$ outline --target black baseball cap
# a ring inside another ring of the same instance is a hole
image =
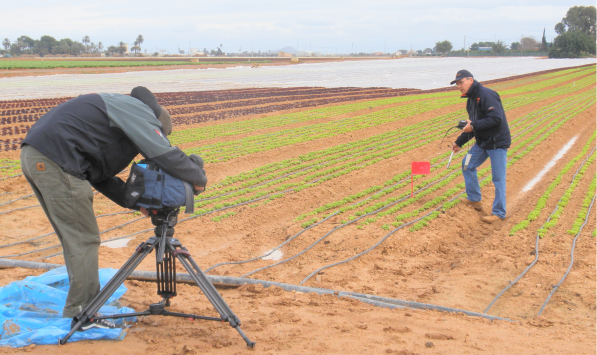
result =
[[[171,117],[168,111],[164,108],[159,105],[155,96],[150,90],[145,87],[139,86],[132,89],[131,96],[141,101],[151,108],[155,115],[162,125],[163,131],[168,137],[172,131],[172,122]]]
[[[459,70],[456,75],[455,80],[454,80],[449,84],[452,85],[454,84],[461,79],[466,78],[474,78],[472,74],[469,71],[465,70]]]

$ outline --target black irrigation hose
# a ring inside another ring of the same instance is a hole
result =
[[[55,231],[48,233],[41,236],[36,237],[21,241],[13,243],[2,245],[0,245],[0,249],[1,248],[17,245],[26,243],[35,240],[54,234],[55,234]],[[133,213],[137,211],[123,211],[125,212],[120,212],[108,214],[105,214],[96,216],[96,218],[104,217],[114,215],[120,214]],[[40,206],[41,205],[32,205],[34,206],[29,206],[21,208],[3,212],[0,213],[1,214],[21,209],[26,209],[28,208]]]
[[[221,211],[227,209],[244,205],[249,203],[258,201],[271,196],[275,194],[285,193],[294,190],[294,187],[285,191],[278,193],[273,193],[254,200],[247,201],[243,203],[235,205],[225,207],[199,215],[187,218],[180,221],[181,222],[190,219],[202,216],[208,214]],[[122,225],[117,226],[101,233],[100,234],[120,227],[133,222],[135,222],[131,221]],[[391,143],[403,139],[409,136],[406,136],[383,144],[386,145]],[[11,256],[20,256],[33,253],[34,251],[26,253],[15,255],[8,255]],[[319,180],[324,177],[322,177],[307,183],[311,184]],[[109,240],[122,239],[127,236],[115,238]],[[36,251],[41,251],[53,248],[51,247]],[[53,256],[62,254],[60,253],[51,255]],[[37,237],[32,239],[38,239],[42,237]],[[125,169],[121,173],[126,171],[129,169]],[[6,257],[8,256],[0,256],[0,258]],[[364,151],[371,149],[373,148],[368,148]],[[138,234],[137,232],[132,235]],[[20,244],[18,243],[12,243],[15,244]],[[533,126],[537,124],[536,122]],[[53,246],[57,247],[58,245]],[[358,153],[352,154],[354,155]],[[53,233],[47,234],[49,235]]]
[[[325,238],[330,234],[336,230],[359,220],[365,217],[378,212],[403,200],[402,199],[378,210],[360,217],[357,219],[342,225],[336,227],[322,237],[310,246],[294,256],[279,262],[252,271],[241,276],[241,277],[245,277],[257,272],[286,262],[291,260],[305,252]],[[264,254],[258,257],[242,261],[234,262],[226,262],[217,264],[207,269],[206,272],[216,267],[231,264],[239,264],[260,259],[269,255],[308,229],[320,224],[338,213],[338,211],[323,220],[296,234],[283,243]],[[517,134],[516,136],[552,116],[557,112],[553,112],[549,115],[547,115]],[[456,170],[442,179],[437,181],[438,182],[446,178],[456,172]],[[360,201],[354,204],[358,204],[368,200],[367,198],[366,200]],[[402,182],[402,181],[392,185],[394,186]],[[566,107],[560,109],[560,111],[565,108]],[[431,212],[432,214],[435,210]]]
[[[23,196],[0,204],[0,206],[3,206],[17,201],[23,199],[28,198],[34,196],[35,196],[35,194],[31,194],[29,195]]]
[[[298,285],[301,285],[319,272],[327,268],[342,264],[357,258],[374,249],[386,240],[390,236],[399,230],[405,227],[415,223],[425,218],[433,213],[438,210],[442,208],[442,204],[440,206],[428,213],[419,218],[412,221],[404,224],[396,228],[390,232],[371,247],[370,248],[347,259],[334,263],[326,265],[314,271],[301,281]],[[465,192],[462,192],[452,199],[447,202],[453,201],[463,194]]]
[[[261,259],[270,255],[277,250],[292,240],[308,230],[326,221],[337,214],[341,211],[337,211],[320,221],[306,228],[305,228],[286,240],[286,241],[280,244],[269,251],[259,256],[253,258],[240,261],[232,262],[225,262],[213,265],[204,271],[207,272],[217,267],[225,265],[241,264]],[[409,179],[407,178],[399,181],[392,185],[386,187],[374,193],[369,197],[361,201],[359,201],[351,205],[352,206],[362,203],[369,200],[374,196],[403,182]],[[433,165],[435,166],[440,164],[447,159],[447,157],[440,162]]]
[[[0,178],[0,181],[15,177],[17,177],[23,175],[23,173],[21,173],[19,174],[10,176],[2,178]]]
[[[61,246],[61,244],[57,244],[59,245],[54,245],[52,246],[23,253],[19,254],[8,255],[0,256],[0,258],[17,257],[35,253],[47,250]],[[104,233],[108,232],[121,227],[127,225],[145,218],[145,216],[138,218],[128,222],[112,228],[103,231],[99,233],[100,235]],[[52,233],[45,235],[46,236],[56,232],[52,232]],[[37,237],[33,239],[37,239],[42,237]],[[16,244],[20,244],[18,243],[13,243]]]
[[[334,295],[340,297],[349,297],[353,299],[379,307],[390,308],[402,308],[432,310],[443,312],[456,313],[461,313],[470,316],[479,317],[491,320],[498,320],[513,321],[509,319],[459,309],[417,302],[414,302],[359,293],[295,285],[270,281],[223,276],[211,275],[206,275],[212,284],[216,285],[233,286],[240,286],[248,284],[256,284],[261,285],[265,288],[273,286],[279,287],[288,292],[313,293]],[[57,268],[64,267],[64,265],[43,263],[8,259],[0,259],[0,268],[7,268],[17,267],[50,270]],[[146,281],[156,281],[156,273],[153,271],[142,271],[134,270],[128,278]],[[187,273],[177,273],[176,280],[182,282],[195,283]]]
[[[24,210],[22,209],[27,209],[35,207],[39,207],[42,206],[38,204],[38,205],[25,206],[25,207],[18,208],[6,211],[0,212],[0,215],[8,213],[13,211]]]
[[[331,230],[318,239],[306,248],[291,257],[270,265],[265,266],[254,270],[241,276],[241,277],[245,277],[265,269],[273,267],[287,262],[301,255],[309,250],[326,238],[331,234],[336,231],[346,226],[354,223],[370,215],[375,214],[382,210],[392,206],[411,197],[407,196],[403,198],[396,201],[377,210],[361,216],[353,220],[340,225],[335,227]],[[447,178],[458,171],[457,170],[447,175],[441,179],[435,181],[418,190],[416,193],[418,194],[431,186]]]
[[[322,163],[311,165],[302,169],[284,175],[261,183],[259,184],[236,190],[226,193],[203,199],[197,200],[196,202],[206,201],[235,193],[236,192],[248,189],[253,188],[284,178],[321,165],[329,164],[331,162],[322,162]],[[342,160],[347,160],[356,155],[361,154],[370,150],[374,149],[374,147],[369,147],[365,149],[354,153],[349,155],[343,156],[339,158],[333,159],[337,162],[340,162]],[[384,142],[384,143],[376,145],[375,148],[382,147],[404,139],[410,137],[415,136],[415,133],[410,135],[406,135],[399,138]],[[450,123],[446,123],[442,124],[439,124],[440,127]],[[313,183],[313,181],[309,183]]]
[[[113,238],[102,241],[101,242],[100,244],[102,244],[117,240],[129,238],[135,235],[151,231],[154,231],[154,228],[150,228],[145,230],[134,233],[129,235],[118,237]],[[63,254],[63,252],[59,252],[57,253],[40,257],[33,260],[38,260],[47,259]]]
[[[240,204],[229,206],[202,214],[184,219],[179,222],[198,217],[208,214],[218,212],[227,209],[244,205],[249,203],[254,202],[270,197],[275,194],[280,194],[278,193],[274,193],[267,195],[263,196],[260,198],[251,200]],[[50,249],[60,245],[54,245],[56,246],[41,249],[26,253],[22,254],[4,256],[0,256],[0,258],[7,257],[20,256],[33,253],[38,251],[42,251]],[[135,222],[133,221],[117,226],[101,233],[100,234],[120,227],[130,223]],[[293,188],[287,190],[279,193],[286,193],[295,189]],[[122,237],[118,237],[110,240],[121,239],[127,237],[126,235]],[[321,179],[320,178],[307,183],[311,184]],[[55,256],[63,253],[59,253],[49,256]],[[149,229],[138,233],[141,233],[152,229]],[[38,239],[42,237],[37,237],[32,239]],[[394,140],[394,141],[401,140],[402,138]],[[132,235],[138,234],[137,232]],[[17,242],[12,244],[18,244]],[[392,143],[389,142],[385,144]],[[49,235],[53,233],[47,234]]]
[[[18,165],[20,164],[12,164],[14,165],[1,166],[0,169],[3,169],[13,167]]]
[[[386,239],[392,234],[404,227],[411,224],[416,222],[430,215],[441,208],[441,205],[427,214],[419,218],[408,223],[398,227],[385,236],[377,243],[370,248],[345,260],[327,265],[316,270],[300,282],[299,284],[302,284],[321,270],[347,262],[356,258],[372,250],[382,243]],[[447,202],[453,201],[464,193],[461,193],[452,199]],[[483,181],[490,176],[487,176],[479,181]],[[543,137],[547,132],[542,135]],[[587,158],[590,157],[590,153]],[[487,309],[486,311],[483,313],[487,313]]]
[[[502,295],[504,293],[520,280],[536,263],[538,261],[539,253],[539,242],[540,236],[538,232],[536,236],[535,247],[535,258],[533,262],[513,281],[501,291],[492,301],[488,306],[483,313],[487,313],[493,305]],[[588,160],[595,150],[597,148],[593,148],[593,149],[587,156],[575,173],[572,178],[571,185],[574,183],[574,179],[587,160]],[[559,204],[564,196],[562,196],[557,203],[555,208],[549,216],[545,223],[543,225],[551,220],[551,218],[559,208]]]
[[[579,231],[574,238],[571,250],[571,260],[569,265],[564,275],[559,282],[553,289],[545,301],[537,315],[541,315],[544,309],[552,296],[567,277],[573,265],[574,261],[574,252],[576,244],[577,239],[579,236],[582,230],[588,221],[590,213],[595,201],[595,196],[594,196],[587,212],[585,220],[581,227]]]

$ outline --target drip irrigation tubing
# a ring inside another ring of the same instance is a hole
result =
[[[296,257],[305,252],[313,246],[322,240],[334,231],[349,224],[353,223],[369,215],[374,214],[401,201],[400,200],[390,205],[386,206],[378,210],[360,217],[357,219],[350,222],[337,227],[332,230],[322,237],[322,238],[300,253],[290,258],[280,262],[258,269],[246,274],[245,274],[240,277],[245,277],[250,275],[261,270],[281,264],[291,260]],[[248,262],[260,259],[269,255],[293,239],[307,230],[313,227],[322,223],[331,217],[337,214],[339,212],[336,212],[323,220],[296,234],[292,237],[287,240],[283,243],[261,256],[246,260],[242,261],[234,262],[228,262],[217,264],[207,269],[206,272],[216,267],[224,265],[233,264],[239,264]],[[554,114],[555,112],[550,115],[545,116],[540,120],[532,125],[531,127],[543,121]],[[358,202],[352,205],[355,205],[361,203],[368,200],[367,198],[366,200]],[[394,186],[401,182],[398,182],[392,186]]]
[[[319,272],[327,268],[335,266],[352,260],[372,250],[381,244],[386,239],[397,231],[406,226],[414,223],[421,220],[435,212],[443,206],[440,206],[423,216],[419,218],[398,227],[389,233],[385,236],[378,242],[368,249],[362,252],[342,261],[330,264],[322,267],[316,270],[309,275],[298,284],[302,284]],[[464,193],[464,191],[455,197],[448,201],[449,202],[453,201]],[[483,181],[490,176],[487,176],[479,181]],[[487,313],[487,309],[486,311],[483,313]]]
[[[294,188],[289,189],[278,193],[273,193],[263,196],[259,198],[247,201],[239,204],[228,206],[202,214],[190,217],[184,219],[179,221],[180,222],[186,221],[186,220],[202,216],[208,214],[217,212],[231,208],[238,207],[249,203],[256,202],[263,199],[268,198],[276,194],[283,194],[294,190]],[[16,257],[31,254],[40,251],[51,249],[60,246],[56,245],[54,246],[40,249],[25,253],[5,256],[0,256],[0,258],[11,257]],[[100,234],[116,229],[130,223],[135,222],[133,221],[120,225],[112,228],[101,233]],[[117,239],[122,239],[128,236],[119,237],[104,241],[106,242]],[[311,184],[321,179],[320,178],[307,183],[307,185]],[[57,253],[50,256],[50,257],[55,256],[62,254],[63,253]],[[37,237],[32,239],[38,239],[42,237]],[[127,169],[123,170],[124,173]],[[138,234],[137,232],[132,235]],[[148,229],[147,231],[152,230]],[[51,233],[47,235],[51,235]]]
[[[414,223],[428,216],[438,210],[442,206],[440,206],[429,213],[419,218],[404,225],[400,226],[391,232],[387,235],[379,242],[372,247],[372,248],[365,251],[341,262],[331,264],[320,269],[313,273],[303,280],[300,284],[304,282],[314,275],[325,268],[337,265],[351,260],[363,254],[368,252],[376,247],[388,237],[395,232],[400,229],[407,225]],[[243,275],[240,277],[245,277],[258,271],[271,267],[275,266],[288,261],[305,252],[332,232],[338,228],[345,226],[343,225],[335,228],[327,234],[306,249],[291,258],[285,260],[253,271],[249,273]],[[461,193],[451,200],[450,202],[455,200],[459,196],[463,194]],[[379,212],[378,210],[362,217]],[[548,117],[545,117],[540,120],[541,121],[545,120]],[[383,208],[389,207],[388,205]],[[444,179],[448,177],[448,174]],[[455,170],[456,172],[460,170]],[[346,225],[351,223],[347,223]],[[536,125],[537,123],[533,124]]]
[[[29,195],[23,196],[0,204],[0,206],[3,206],[17,201],[20,200],[34,196],[35,196],[35,194],[31,194]]]
[[[396,201],[377,210],[359,217],[353,220],[340,225],[335,227],[310,245],[306,248],[291,257],[273,264],[262,267],[254,270],[241,276],[241,277],[245,277],[255,273],[287,262],[301,255],[309,250],[337,230],[346,226],[354,223],[361,219],[373,214],[375,214],[382,210],[392,206],[411,197],[412,196],[407,196],[403,198]],[[417,194],[423,191],[433,185],[449,177],[449,176],[458,172],[456,169],[455,171],[447,175],[441,179],[433,182],[420,189],[416,192]]]
[[[576,244],[577,239],[582,231],[582,230],[588,221],[589,216],[595,201],[595,196],[594,196],[590,205],[587,212],[584,222],[581,227],[579,231],[574,238],[571,250],[571,260],[569,265],[564,275],[558,283],[552,290],[540,309],[537,315],[541,315],[544,309],[552,296],[567,277],[573,265],[574,261],[574,252]]]
[[[0,212],[0,215],[15,211],[27,209],[35,207],[39,207],[42,205],[38,204],[36,205],[34,205],[22,207],[14,209],[13,209],[6,211]]]
[[[20,174],[8,176],[9,177],[0,178],[0,181],[5,180],[11,178],[17,177],[23,175],[23,173],[20,173]]]
[[[453,313],[461,313],[469,316],[485,318],[491,320],[503,320],[513,322],[513,320],[455,308],[383,297],[373,295],[328,289],[302,286],[263,280],[241,278],[224,276],[210,275],[206,275],[210,282],[215,285],[236,287],[248,284],[261,285],[265,288],[273,286],[279,287],[288,292],[315,293],[322,295],[327,294],[339,297],[349,297],[375,306],[387,308],[404,308],[430,310]],[[64,267],[64,265],[43,263],[8,259],[0,259],[0,268],[10,268],[19,267],[24,268],[49,270],[57,268]],[[132,279],[144,281],[157,281],[156,272],[152,271],[143,271],[135,270],[129,275],[128,279]],[[186,273],[176,273],[176,281],[183,282],[194,284],[192,278]]]
[[[540,236],[538,232],[536,236],[535,247],[535,258],[534,260],[518,277],[502,290],[498,294],[492,301],[488,306],[483,313],[487,313],[497,300],[508,290],[515,284],[535,265],[538,260],[539,256],[539,242]],[[587,156],[575,173],[572,178],[571,185],[574,183],[574,179],[582,167],[594,152],[596,148],[593,148],[591,152]],[[562,200],[563,196],[562,196],[557,203],[555,208],[549,216],[546,221],[543,225],[550,221],[552,216],[554,215],[559,208],[559,204]]]
[[[259,198],[247,201],[239,204],[228,206],[215,210],[211,211],[184,219],[179,222],[198,217],[208,214],[217,212],[231,208],[238,207],[243,205],[261,200],[272,196],[273,195],[282,194],[295,190],[293,188],[277,193],[273,193],[263,196]],[[55,245],[55,246],[43,249],[21,254],[4,256],[0,256],[0,258],[7,257],[20,256],[33,253],[37,251],[41,251],[53,248],[60,245]],[[131,221],[126,223],[107,230],[99,234],[101,234],[113,230],[133,222],[135,222]],[[311,181],[307,185],[311,184],[319,180],[324,177]],[[126,236],[115,238],[116,239],[122,239],[128,236]],[[124,169],[121,173],[126,171],[129,169]],[[62,253],[54,254],[55,255],[59,255]],[[403,138],[395,140],[394,141],[400,140]],[[42,237],[37,237],[35,240]],[[544,121],[547,118],[543,118]],[[533,126],[537,124],[536,122]],[[388,142],[388,144],[392,142]]]
[[[0,249],[1,248],[22,244],[25,243],[55,234],[55,231],[48,233],[41,236],[36,237],[21,241],[13,243],[2,245],[0,245]],[[103,217],[120,214],[122,214],[133,213],[137,211],[126,211],[122,212],[118,212],[109,214],[105,214],[96,216],[96,219],[102,217]],[[23,209],[40,206],[41,205],[36,205],[32,206],[29,206],[21,208],[3,212],[0,213],[1,214],[16,210]]]
[[[17,257],[18,257],[43,251],[47,250],[61,246],[61,244],[57,244],[59,245],[54,245],[52,246],[23,253],[19,254],[8,255],[0,256],[0,258]],[[99,233],[100,235],[104,233],[108,232],[121,227],[127,225],[145,218],[145,216],[138,218],[128,222],[112,228],[110,228]],[[46,236],[56,232],[52,232],[52,233],[45,235]],[[42,237],[37,237],[34,239],[38,239]]]
[[[240,261],[232,262],[225,262],[213,265],[205,270],[205,273],[219,266],[237,264],[241,264],[261,259],[270,255],[274,252],[300,235],[310,229],[321,224],[341,212],[337,211],[318,222],[312,225],[305,228],[286,240],[286,241],[280,244],[269,251],[259,256],[249,259]],[[407,178],[399,181],[394,184],[382,189],[377,191],[367,198],[361,201],[356,202],[348,207],[351,207],[360,204],[373,198],[373,196],[402,183],[409,179]],[[441,164],[447,159],[447,157],[440,162],[433,165],[434,166]]]

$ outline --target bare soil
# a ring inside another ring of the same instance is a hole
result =
[[[85,341],[59,346],[31,346],[20,349],[0,348],[0,353],[125,354],[365,354],[595,354],[596,346],[595,208],[577,241],[572,271],[539,317],[539,308],[568,267],[573,236],[566,233],[576,218],[596,166],[592,166],[574,192],[556,227],[539,242],[539,262],[487,312],[512,321],[495,321],[448,312],[380,308],[350,298],[284,291],[280,288],[246,285],[236,288],[222,288],[218,290],[242,322],[244,332],[258,345],[252,352],[229,324],[154,316],[140,318],[123,341]],[[542,215],[526,229],[510,237],[511,228],[525,218],[564,165],[579,153],[596,129],[596,111],[594,105],[566,123],[507,171],[508,218],[493,224],[482,224],[480,217],[490,213],[494,192],[492,183],[483,188],[483,212],[458,204],[417,232],[401,229],[372,251],[352,261],[326,270],[306,282],[305,286],[357,292],[462,309],[482,313],[496,295],[534,260],[536,230],[548,217],[572,179],[572,172],[552,194]],[[202,269],[220,262],[242,260],[263,254],[303,228],[294,218],[322,205],[384,182],[409,167],[411,162],[430,160],[441,153],[435,142],[316,186],[254,207],[237,207],[235,216],[215,222],[210,215],[177,224],[176,235],[191,252]],[[354,226],[343,228],[305,254],[288,263],[253,274],[250,278],[296,284],[318,267],[343,259],[366,249],[389,232],[376,223],[359,229]],[[407,122],[398,121],[337,136],[289,146],[205,166],[212,186],[226,178],[264,165],[368,137],[464,108],[463,103],[412,116]],[[0,214],[0,244],[7,244],[53,231],[40,207]],[[196,286],[180,284],[170,310],[212,316],[218,315]],[[159,300],[154,283],[127,280],[128,292],[120,299],[122,304],[141,311]],[[148,236],[147,232],[134,238],[123,248],[100,247],[100,267],[118,268]],[[286,257],[302,250],[342,221],[338,218],[310,230],[281,249]],[[23,176],[0,181],[0,203],[32,193]],[[573,136],[578,141],[530,192],[521,190]],[[246,264],[222,266],[209,272],[215,275],[238,276],[273,262],[262,260]],[[0,285],[42,273],[39,269],[0,269]],[[511,123],[563,97],[557,97],[506,112]],[[34,242],[1,249],[2,256],[59,244],[54,236],[41,243]],[[101,236],[103,240],[153,227],[148,219],[144,219]],[[129,214],[98,218],[101,231],[137,218]],[[94,203],[97,214],[126,211],[98,194]],[[44,257],[61,250],[56,248],[18,258],[63,264],[62,256]],[[0,208],[0,212],[38,204],[33,196]],[[153,253],[139,266],[139,270],[154,271]],[[18,159],[18,151],[0,152],[0,158]],[[192,127],[209,126],[215,122],[205,122]]]

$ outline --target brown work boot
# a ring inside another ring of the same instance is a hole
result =
[[[460,202],[465,204],[465,205],[473,207],[475,210],[480,211],[482,210],[482,206],[480,201],[476,202],[473,202],[469,200],[466,198],[459,198]]]
[[[501,218],[495,215],[492,214],[488,216],[484,216],[481,218],[483,222],[490,224],[497,221],[501,220]]]

